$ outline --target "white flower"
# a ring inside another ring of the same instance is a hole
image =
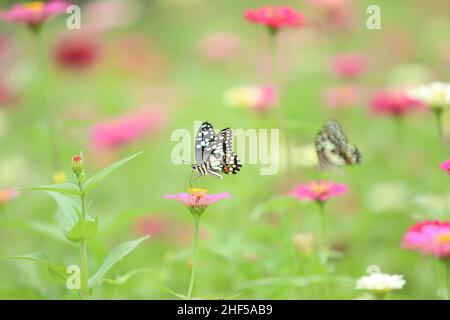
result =
[[[356,284],[356,289],[361,290],[365,290],[381,292],[386,292],[397,289],[401,289],[405,285],[406,281],[403,279],[403,275],[391,275],[383,273],[372,273],[372,274],[359,278]]]
[[[430,84],[418,86],[410,89],[408,93],[411,97],[420,101],[428,106],[433,109],[439,109],[444,108],[450,106],[450,83],[435,82]]]

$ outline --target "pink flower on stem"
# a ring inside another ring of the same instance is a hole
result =
[[[154,132],[162,127],[165,122],[165,116],[159,109],[149,109],[145,108],[126,114],[120,116],[95,125],[91,128],[91,139],[95,147],[104,150],[117,148],[129,144]]]
[[[360,76],[366,72],[368,67],[368,62],[365,56],[361,54],[357,53],[347,53],[345,54],[340,54],[333,58],[331,65],[334,72],[339,76],[346,78],[354,78]]]
[[[448,159],[438,166],[450,176],[450,159]]]
[[[370,105],[372,112],[376,114],[383,114],[397,116],[404,116],[406,113],[417,110],[420,110],[423,105],[419,101],[414,99],[407,95],[405,91],[401,90],[383,90],[375,93],[372,97]]]
[[[15,22],[23,24],[33,28],[37,28],[43,23],[47,20],[52,17],[60,14],[66,11],[70,4],[64,1],[60,0],[53,0],[46,3],[47,2],[38,1],[21,4],[15,4],[9,11],[0,11],[0,19],[9,22]]]
[[[297,11],[290,7],[281,6],[271,7],[264,6],[257,9],[249,9],[245,10],[244,15],[247,20],[252,23],[260,24],[268,26],[271,30],[275,31],[283,27],[299,27],[304,25],[304,17],[303,13]]]
[[[300,200],[304,200],[315,201],[322,203],[326,201],[330,198],[348,192],[348,187],[344,184],[340,184],[329,181],[311,181],[310,183],[297,185],[294,189],[290,194],[296,198]]]
[[[209,206],[224,198],[228,198],[231,196],[228,192],[217,194],[207,194],[207,190],[202,188],[192,188],[188,190],[188,193],[180,193],[173,195],[165,195],[162,197],[169,199],[173,199],[183,204],[189,208],[192,212],[196,212],[201,213]]]
[[[407,249],[416,250],[425,255],[432,255],[439,258],[450,258],[450,222],[432,221],[426,221],[417,223],[408,230],[402,241],[402,247]]]

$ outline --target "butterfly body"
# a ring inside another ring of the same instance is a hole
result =
[[[198,177],[210,174],[215,177],[221,179],[223,178],[221,173],[230,174],[237,174],[242,166],[236,154],[232,150],[232,130],[228,128],[223,129],[216,134],[210,122],[203,122],[197,132],[195,147],[195,157],[196,163],[191,167],[198,172]]]
[[[315,143],[320,167],[324,169],[329,169],[335,167],[342,167],[346,165],[352,165],[361,163],[362,157],[361,153],[357,147],[348,143],[347,137],[345,136],[339,123],[335,120],[331,120],[326,123],[324,128],[317,134]]]

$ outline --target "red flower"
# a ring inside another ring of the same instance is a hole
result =
[[[283,27],[299,27],[304,25],[304,17],[303,13],[295,11],[293,8],[280,6],[278,7],[261,7],[258,9],[246,9],[244,15],[248,22],[266,25],[275,30],[279,29]]]
[[[57,45],[55,51],[54,55],[56,60],[60,66],[70,69],[85,69],[91,66],[95,62],[98,55],[98,48],[94,40],[86,36],[73,36],[69,37],[66,37],[60,40]]]

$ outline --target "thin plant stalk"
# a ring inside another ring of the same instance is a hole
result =
[[[446,300],[450,300],[450,281],[448,269],[450,267],[450,263],[444,260],[440,260],[439,262],[438,260],[438,268],[440,276],[440,281],[441,289],[439,290],[441,295],[442,299]]]
[[[80,243],[80,249],[81,271],[81,282],[80,295],[81,299],[89,299],[88,271],[88,267],[87,248],[87,241],[83,239]],[[82,184],[79,180],[78,184],[80,193],[81,193],[80,197],[81,203],[81,220],[84,221],[86,220],[86,214],[85,195]]]
[[[275,29],[269,29],[270,31],[271,54],[272,58],[273,78],[276,94],[277,96],[275,109],[278,123],[284,137],[286,145],[287,157],[287,168],[288,178],[291,183],[293,182],[292,154],[291,150],[290,139],[286,126],[281,101],[281,87],[279,71],[278,50],[278,31]]]
[[[42,33],[40,29],[33,29],[35,37],[36,48],[37,64],[37,80],[38,84],[37,87],[38,91],[37,93],[38,97],[37,98],[39,105],[39,109],[46,113],[47,121],[47,125],[49,140],[50,147],[52,158],[52,168],[55,173],[60,168],[59,163],[59,148],[57,140],[56,123],[54,117],[53,111],[49,104],[47,103],[46,98],[47,87],[46,86],[46,63],[44,47],[44,43]]]
[[[328,226],[327,217],[325,209],[325,204],[322,202],[318,202],[319,209],[320,231],[322,247],[322,252],[321,263],[326,264],[328,260],[329,251],[328,246]]]
[[[439,149],[442,151],[444,147],[443,131],[442,118],[442,109],[440,108],[433,110],[435,117],[436,121],[438,138],[439,144]]]
[[[192,298],[192,293],[194,285],[197,268],[198,260],[198,250],[199,230],[200,214],[196,213],[193,213],[194,221],[194,250],[192,264],[191,274],[188,291],[187,296],[188,300]]]

